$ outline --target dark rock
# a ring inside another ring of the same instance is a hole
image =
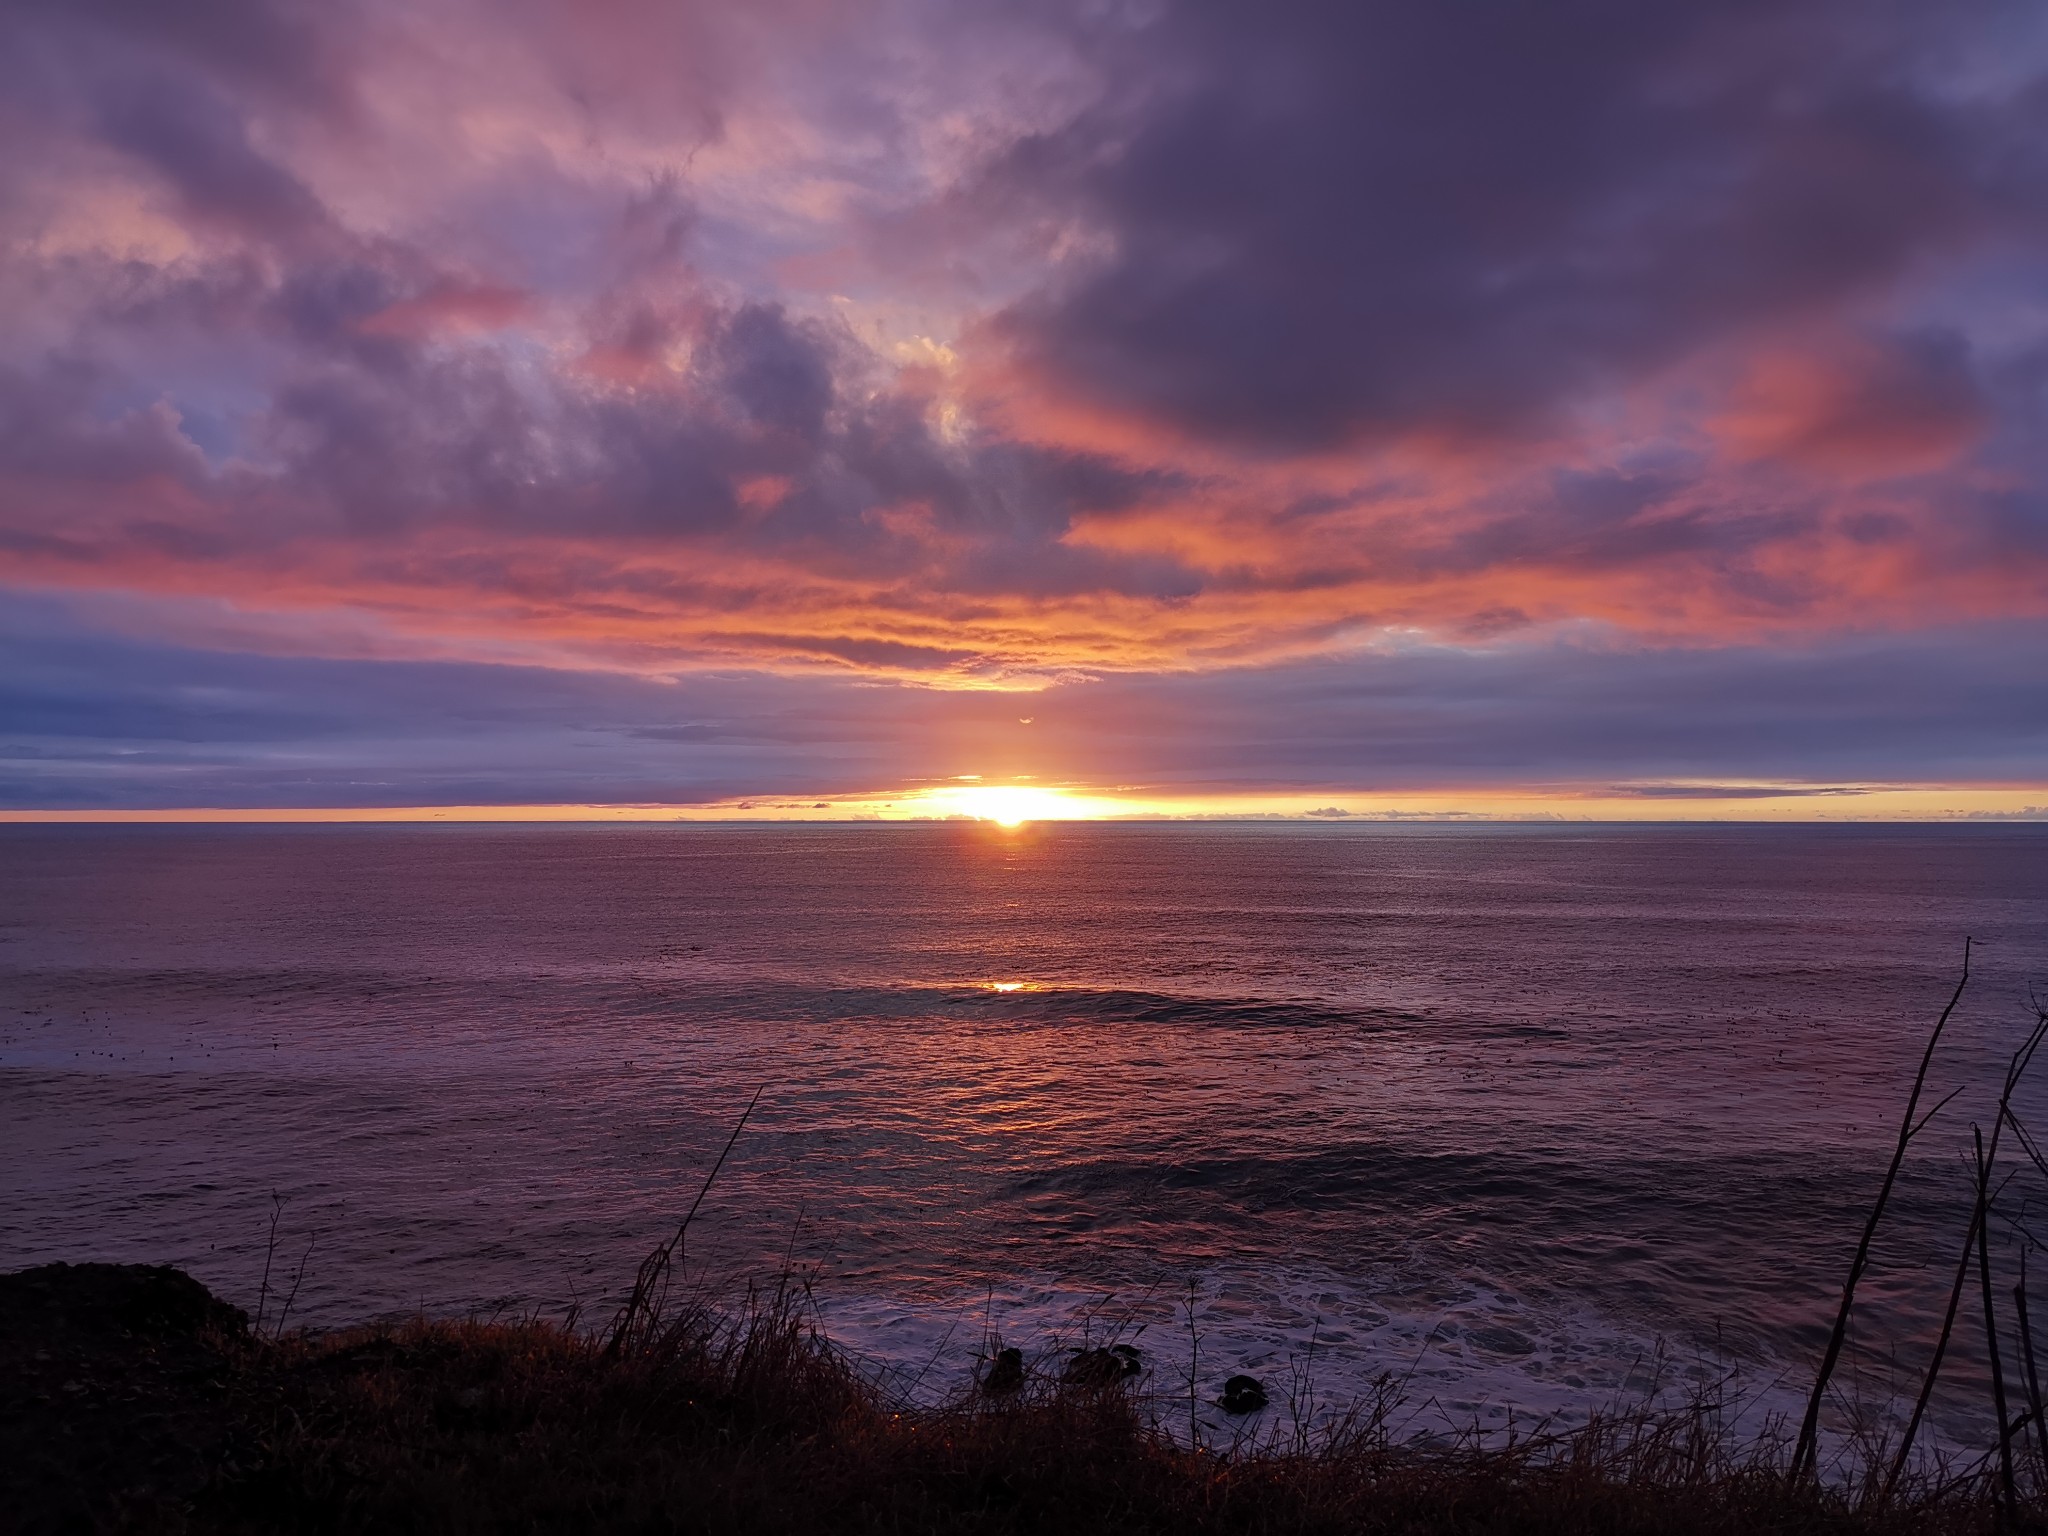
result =
[[[161,1339],[213,1336],[235,1341],[248,1334],[247,1314],[213,1297],[198,1281],[172,1266],[57,1263],[0,1276],[0,1341],[11,1337],[22,1325],[63,1333],[119,1337],[123,1332]]]
[[[1099,1388],[1116,1385],[1140,1373],[1142,1369],[1138,1350],[1128,1344],[1078,1351],[1063,1371],[1061,1379],[1066,1385]]]
[[[1261,1382],[1248,1375],[1239,1374],[1231,1377],[1225,1382],[1219,1404],[1227,1413],[1240,1414],[1253,1412],[1267,1405],[1268,1396]]]
[[[1017,1348],[1003,1348],[993,1357],[980,1383],[983,1391],[995,1394],[1011,1393],[1021,1388],[1025,1379],[1022,1351]]]

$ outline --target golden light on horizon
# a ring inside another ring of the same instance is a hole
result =
[[[1483,823],[1497,821],[1674,822],[2048,821],[2048,783],[1993,785],[1870,785],[1834,790],[1790,786],[1781,797],[1755,791],[1723,796],[1707,785],[1687,796],[1629,794],[1609,786],[1462,786],[1440,790],[1181,791],[1155,786],[1077,787],[927,781],[900,790],[791,798],[684,803],[429,805],[366,807],[91,809],[0,809],[0,825],[48,823],[493,823],[524,822],[700,823],[776,821],[907,822],[970,818],[1010,828],[1037,821],[1284,819],[1322,825],[1416,822]]]
[[[1030,821],[1075,819],[1093,814],[1083,801],[1055,789],[1036,786],[964,784],[936,790],[926,798],[926,803],[942,814],[967,816],[1014,828]]]

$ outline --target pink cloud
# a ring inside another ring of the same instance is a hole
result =
[[[1925,74],[1935,17],[1854,28],[1816,4],[1815,36],[1857,37],[1847,52],[1698,6],[1627,15],[1574,8],[1477,36],[1432,16],[1284,7],[1269,16],[939,18],[916,6],[578,7],[339,6],[310,19],[249,0],[238,26],[94,10],[17,14],[11,92],[38,153],[6,171],[18,264],[0,287],[11,372],[0,380],[0,579],[366,616],[426,651],[533,644],[561,663],[654,670],[737,663],[956,682],[1220,667],[1345,652],[1413,633],[1469,645],[1559,625],[1704,646],[2048,608],[2048,481],[2037,434],[2042,345],[1982,273],[2037,258],[2036,176],[2004,115]]]
[[[446,281],[415,297],[395,302],[356,323],[358,331],[364,335],[422,339],[438,335],[489,332],[509,329],[532,314],[536,302],[533,294],[516,288],[489,284],[468,284]]]

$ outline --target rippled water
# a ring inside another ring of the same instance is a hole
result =
[[[842,1342],[941,1391],[961,1381],[986,1330],[1037,1346],[1121,1326],[1169,1391],[1196,1337],[1202,1376],[1309,1368],[1329,1401],[1392,1369],[1442,1416],[1563,1411],[1732,1362],[1762,1391],[1808,1373],[1927,1029],[1952,986],[1965,933],[1984,942],[1935,1085],[1969,1089],[1915,1151],[1859,1324],[1866,1381],[1893,1344],[1910,1363],[1961,1236],[1959,1137],[2031,1016],[2026,983],[2048,976],[2048,827],[1493,828],[931,825],[781,828],[4,829],[0,846],[0,1265],[86,1257],[177,1262],[244,1305],[255,1303],[272,1190],[283,1200],[279,1269],[305,1265],[295,1316],[319,1325],[395,1311],[608,1304],[677,1215],[755,1088],[762,1102],[691,1236],[695,1259],[728,1278],[811,1264],[823,1317]]]

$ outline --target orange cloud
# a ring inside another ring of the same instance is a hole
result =
[[[1952,347],[1822,342],[1797,348],[1780,345],[1749,360],[1726,401],[1705,426],[1737,462],[1777,459],[1851,482],[1938,469],[1983,438],[1989,426],[1985,405]]]

